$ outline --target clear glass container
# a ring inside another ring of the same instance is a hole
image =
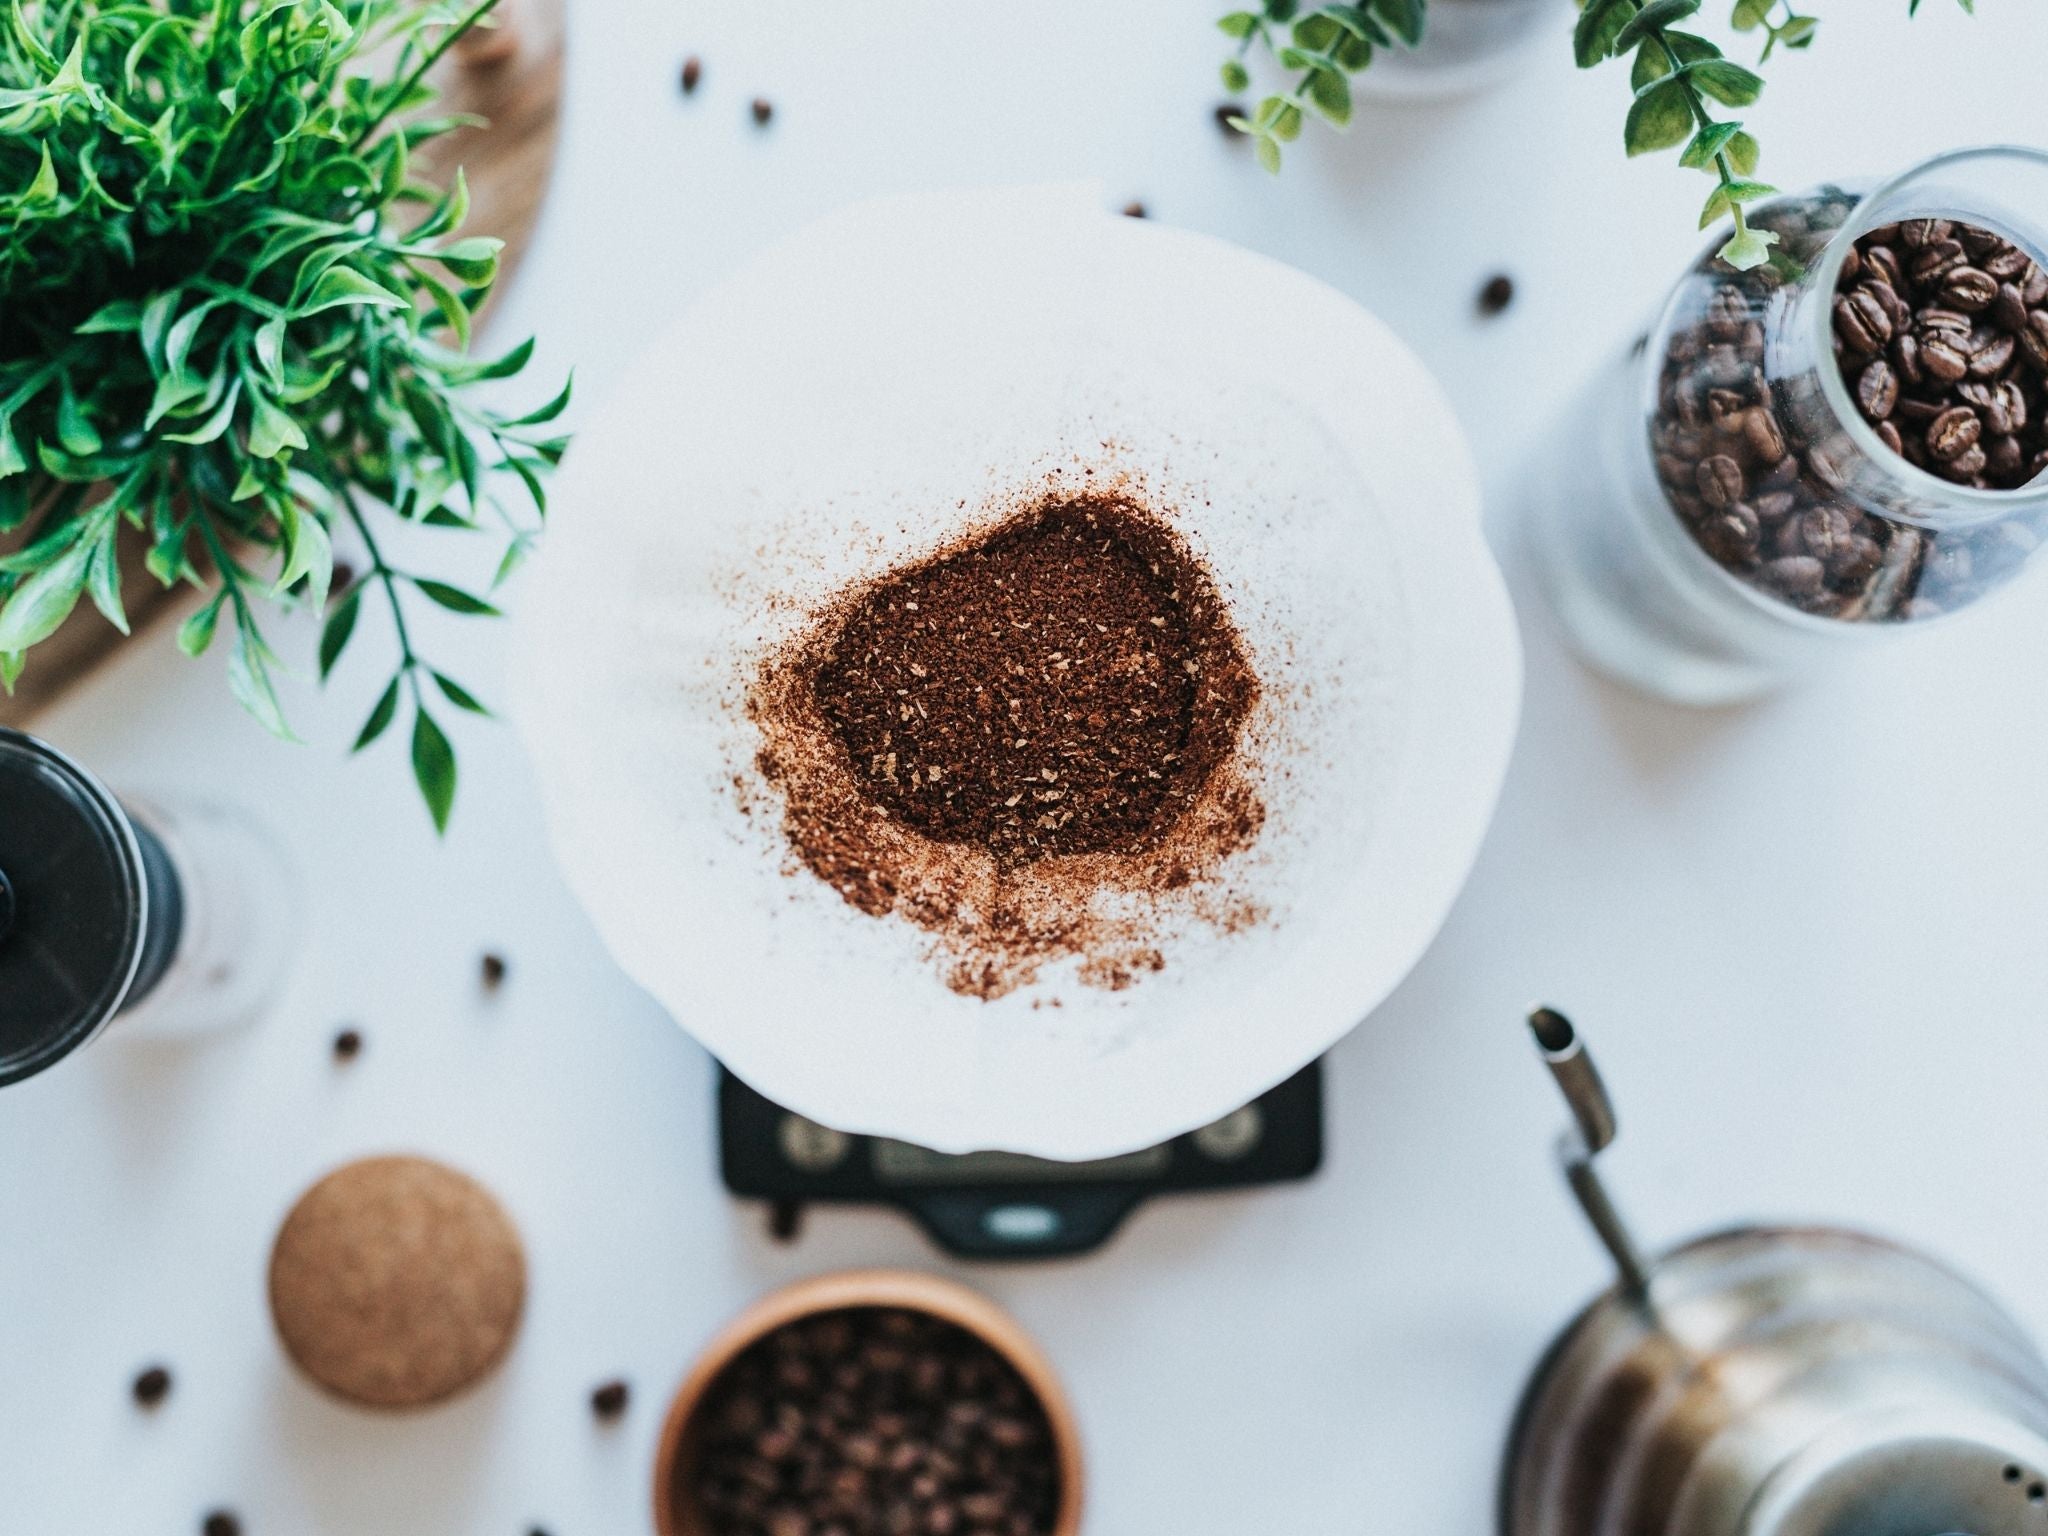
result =
[[[1430,100],[1465,94],[1495,84],[1512,72],[1538,43],[1545,40],[1560,50],[1568,50],[1573,9],[1568,0],[1430,0],[1423,40],[1416,49],[1389,48],[1376,51],[1371,67],[1358,77],[1356,88],[1361,96],[1381,100]]]
[[[1835,656],[1952,616],[2008,586],[2040,548],[2048,510],[2048,155],[2027,148],[1993,147],[1949,152],[1863,194],[1834,185],[1752,206],[1750,222],[1780,237],[1769,265],[1739,274],[1708,251],[1681,279],[1657,323],[1592,389],[1537,486],[1529,534],[1546,587],[1576,645],[1596,668],[1653,693],[1696,705],[1732,702],[1769,692]]]
[[[297,944],[298,886],[275,841],[247,816],[226,808],[171,799],[148,805],[119,801],[84,766],[37,739],[0,727],[0,1086],[36,1075],[94,1039],[116,1020],[120,1038],[189,1035],[253,1022],[277,991]]]

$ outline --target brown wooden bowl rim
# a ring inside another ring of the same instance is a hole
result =
[[[895,1307],[924,1313],[969,1331],[1014,1367],[1043,1409],[1052,1435],[1061,1480],[1058,1514],[1051,1536],[1079,1536],[1084,1479],[1078,1422],[1050,1360],[1018,1322],[990,1298],[956,1281],[917,1270],[868,1269],[830,1272],[795,1282],[757,1299],[720,1329],[700,1354],[674,1396],[661,1433],[654,1465],[654,1524],[659,1536],[712,1536],[700,1517],[685,1517],[672,1494],[675,1473],[697,1413],[712,1384],[743,1350],[773,1331],[803,1317],[853,1308]]]

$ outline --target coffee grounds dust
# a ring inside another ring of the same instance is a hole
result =
[[[1032,981],[1045,963],[1074,956],[1082,983],[1118,991],[1165,966],[1158,935],[1176,914],[1231,932],[1260,915],[1222,881],[1224,862],[1255,840],[1265,813],[1239,748],[1260,687],[1216,584],[1163,517],[1128,495],[1052,493],[921,561],[839,594],[762,663],[747,708],[762,738],[755,767],[779,791],[792,863],[823,880],[862,913],[901,916],[931,933],[947,985],[967,995],[993,999]]]

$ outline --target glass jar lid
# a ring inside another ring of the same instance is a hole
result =
[[[0,1086],[37,1074],[90,1039],[123,1006],[142,956],[149,898],[140,849],[131,823],[113,796],[82,766],[33,737],[0,727]]]

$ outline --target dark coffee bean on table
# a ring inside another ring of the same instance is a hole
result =
[[[703,67],[701,59],[693,55],[686,58],[681,67],[680,76],[680,85],[684,94],[694,93],[701,80]]]
[[[332,1053],[338,1061],[349,1062],[359,1055],[363,1044],[361,1033],[356,1029],[352,1027],[340,1030],[335,1036],[332,1043]]]
[[[758,125],[767,125],[775,114],[773,104],[765,98],[758,97],[753,100],[750,108],[753,121]]]
[[[590,1399],[593,1413],[600,1418],[608,1420],[618,1418],[627,1408],[630,1397],[629,1385],[622,1380],[615,1379],[604,1383],[593,1390]]]
[[[504,982],[508,973],[508,963],[503,957],[495,953],[487,953],[482,956],[480,963],[480,978],[483,988],[487,991],[496,991]]]
[[[1133,200],[1124,205],[1121,211],[1124,216],[1139,219],[1147,218],[1147,210],[1142,201]]]
[[[169,1394],[172,1384],[172,1378],[168,1369],[160,1365],[153,1365],[138,1373],[132,1384],[132,1395],[137,1404],[146,1408],[153,1408],[161,1404]]]
[[[1505,274],[1496,274],[1487,280],[1480,290],[1478,301],[1479,310],[1483,315],[1494,316],[1504,312],[1512,303],[1515,296],[1515,286],[1511,278]]]
[[[1214,109],[1213,115],[1218,127],[1234,139],[1245,137],[1232,123],[1232,118],[1247,118],[1248,114],[1243,103],[1232,101],[1227,101],[1218,104]]]
[[[223,1509],[216,1509],[205,1516],[201,1525],[202,1536],[241,1536],[243,1527],[237,1516],[230,1511]]]

